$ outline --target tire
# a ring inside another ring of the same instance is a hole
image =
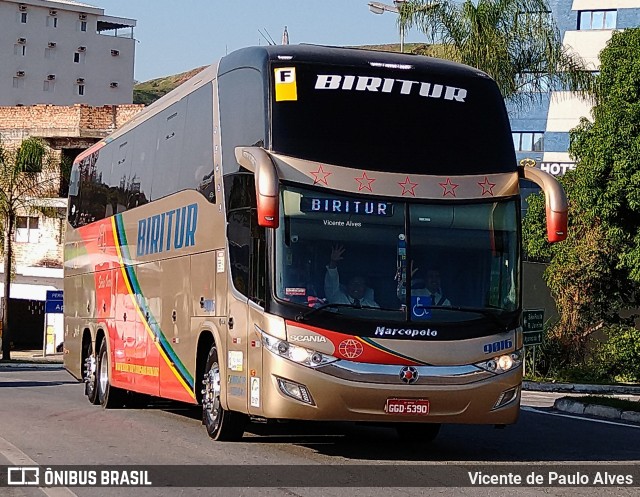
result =
[[[203,394],[202,402],[203,412],[202,422],[206,429],[209,436],[216,441],[236,441],[242,438],[248,418],[245,414],[227,410],[222,407],[220,399],[221,393],[221,381],[217,350],[214,344],[210,350],[207,358],[206,363],[202,386]]]
[[[103,338],[99,351],[98,358],[96,375],[97,381],[97,395],[99,403],[106,409],[120,408],[124,405],[125,395],[125,391],[110,385],[109,376],[109,359],[106,338]]]
[[[398,435],[403,441],[411,443],[428,443],[433,441],[437,436],[442,425],[438,423],[403,423],[397,425],[396,428]]]
[[[83,377],[85,384],[85,393],[90,403],[95,405],[99,404],[99,401],[97,393],[97,362],[95,354],[93,352],[92,343],[89,341],[86,345],[83,355],[84,359],[83,368]]]

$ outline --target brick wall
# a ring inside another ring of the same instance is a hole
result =
[[[63,137],[88,137],[101,138],[106,136],[122,125],[143,109],[144,105],[134,104],[111,106],[93,107],[82,104],[70,106],[38,105],[19,107],[0,107],[0,136],[5,144],[21,141],[30,136],[37,136],[46,138]]]

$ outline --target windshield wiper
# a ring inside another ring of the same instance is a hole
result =
[[[466,312],[479,314],[489,318],[498,326],[501,328],[506,328],[506,325],[499,318],[494,311],[484,308],[471,307],[461,306],[429,306],[419,305],[415,308],[422,309],[431,309],[446,310]]]
[[[301,312],[295,317],[296,321],[303,321],[307,319],[318,311],[328,308],[340,308],[342,307],[356,309],[370,309],[386,311],[392,311],[396,312],[401,310],[399,309],[383,308],[379,307],[369,306],[359,304],[349,303],[326,303],[312,309],[305,313]]]

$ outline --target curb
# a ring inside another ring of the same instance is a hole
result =
[[[632,411],[625,411],[621,409],[608,406],[593,404],[589,404],[566,398],[556,399],[553,407],[557,410],[574,414],[595,416],[595,417],[640,423],[640,412]]]
[[[615,394],[640,395],[640,386],[634,385],[597,385],[579,384],[557,383],[542,383],[530,381],[523,381],[523,390],[534,391],[568,393],[601,394]]]

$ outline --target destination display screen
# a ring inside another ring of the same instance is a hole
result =
[[[357,200],[345,198],[329,198],[304,196],[300,198],[300,211],[304,213],[320,213],[343,214],[352,214],[366,216],[385,217],[389,217],[393,216],[393,204],[389,202],[373,201]]]

